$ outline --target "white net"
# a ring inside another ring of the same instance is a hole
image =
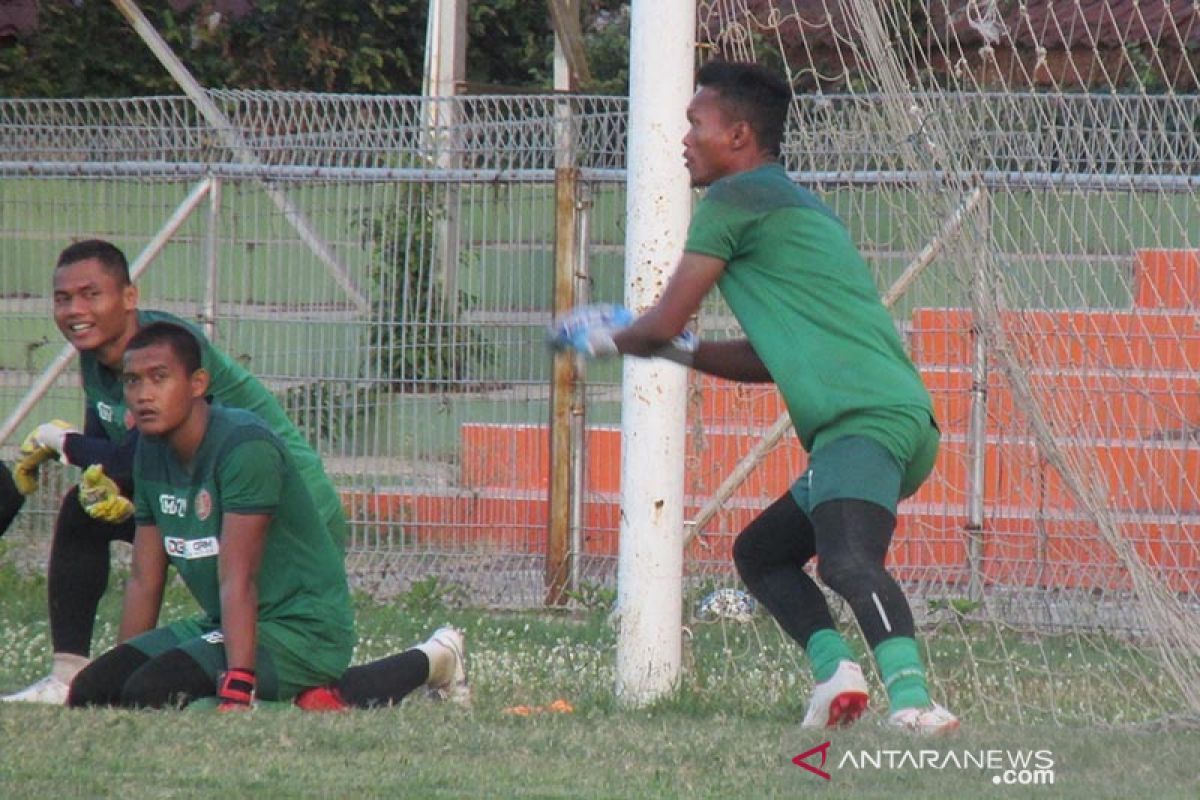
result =
[[[967,715],[986,719],[1109,722],[1200,713],[1200,694],[1193,683],[1200,660],[1200,249],[1200,115],[1196,63],[1200,45],[1200,8],[1193,3],[829,2],[733,1],[700,3],[701,28],[716,55],[745,60],[781,58],[799,94],[785,158],[801,180],[821,190],[848,223],[887,289],[908,266],[918,273],[894,306],[916,362],[932,391],[944,435],[936,473],[915,497],[904,503],[890,565],[915,598],[939,692]],[[760,486],[785,486],[788,443],[772,451],[733,497]],[[707,527],[714,540],[728,530],[719,517]],[[720,396],[738,390],[706,384],[701,391]],[[725,326],[716,307],[705,327]],[[747,451],[734,447],[722,461],[735,460]]]

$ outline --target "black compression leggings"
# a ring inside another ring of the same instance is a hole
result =
[[[349,705],[366,708],[396,704],[411,692],[425,683],[429,675],[430,666],[428,658],[423,651],[413,648],[389,657],[348,669],[335,685],[339,695]]]
[[[56,521],[49,562],[48,589],[49,621],[54,652],[89,656],[97,607],[108,585],[110,566],[110,545],[114,541],[132,542],[135,528],[133,521],[117,524],[99,521],[87,515],[78,501],[78,488],[74,487],[65,495]]]
[[[788,635],[804,647],[814,631],[835,626],[823,593],[802,568],[814,555],[819,556],[818,573],[823,582],[848,602],[871,648],[883,640],[897,636],[914,636],[912,613],[899,586],[883,567],[895,525],[895,516],[884,507],[866,501],[850,499],[828,500],[814,509],[810,520],[788,492],[749,524],[734,543],[734,559],[741,578],[752,594],[766,607]]]
[[[122,644],[103,654],[81,671],[72,682],[67,705],[74,707],[97,706],[118,706],[134,708],[154,708],[181,707],[196,699],[216,695],[215,682],[193,658],[182,650],[171,649],[152,659],[129,644]]]

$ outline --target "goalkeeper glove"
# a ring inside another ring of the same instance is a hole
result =
[[[104,473],[102,464],[93,464],[84,471],[79,487],[79,500],[86,513],[93,518],[113,524],[124,522],[131,517],[135,509],[132,501],[122,495],[117,484]]]
[[[54,451],[46,447],[40,447],[25,455],[15,463],[12,473],[13,482],[19,492],[23,495],[30,495],[39,487],[39,468],[42,463],[55,457]]]
[[[631,312],[623,306],[610,304],[596,304],[576,307],[548,327],[548,346],[557,351],[572,350],[590,358],[601,358],[617,355],[618,351],[613,339],[614,335],[631,324],[634,318]]]
[[[255,698],[256,678],[255,671],[241,668],[230,668],[219,676],[217,695],[219,701],[218,712],[246,710],[252,707]]]
[[[7,466],[0,462],[0,537],[5,533],[25,502],[25,492],[21,491],[12,473]],[[33,486],[36,488],[36,481]]]
[[[71,424],[62,420],[55,419],[49,422],[40,424],[26,436],[21,446],[20,451],[23,456],[31,456],[42,450],[49,450],[52,457],[57,457],[63,464],[70,464],[64,452],[66,435],[80,433]],[[41,461],[48,460],[44,456]]]
[[[699,345],[699,337],[690,331],[685,330],[671,341],[654,352],[653,356],[669,360],[690,368],[693,364],[695,353]]]

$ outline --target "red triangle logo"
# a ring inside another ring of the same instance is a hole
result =
[[[827,780],[831,780],[831,775],[820,768],[808,763],[806,759],[819,752],[820,754],[820,767],[824,767],[826,763],[828,750],[831,745],[831,741],[827,741],[796,756],[792,759],[792,763],[809,771]]]

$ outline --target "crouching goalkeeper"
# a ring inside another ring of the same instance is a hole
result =
[[[306,480],[289,450],[261,418],[250,412],[209,404],[209,373],[202,367],[199,341],[186,329],[163,321],[142,327],[126,346],[121,376],[127,405],[141,435],[134,460],[133,516],[136,527],[131,575],[126,587],[118,645],[86,666],[71,682],[68,706],[114,705],[144,708],[183,706],[197,699],[215,696],[222,711],[246,709],[257,699],[295,701],[304,708],[321,709],[394,703],[421,685],[455,702],[469,701],[461,633],[449,627],[437,631],[429,641],[386,659],[347,671],[355,639],[352,608],[341,552],[331,539]],[[200,615],[157,627],[168,567],[173,565],[200,606]]]

